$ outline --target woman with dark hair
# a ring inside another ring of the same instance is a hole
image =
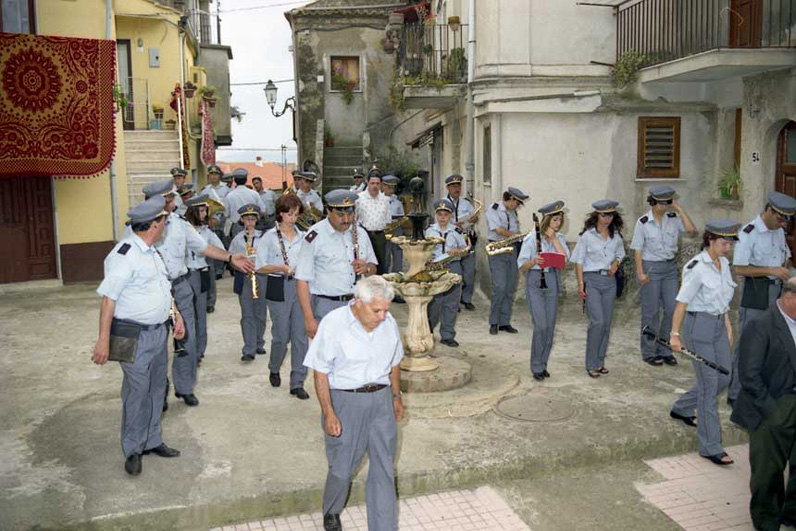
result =
[[[551,376],[546,367],[552,347],[557,315],[558,299],[561,292],[560,270],[549,267],[540,253],[557,253],[563,255],[566,262],[570,255],[565,236],[560,233],[564,222],[564,201],[557,201],[541,207],[538,211],[543,215],[539,228],[539,238],[534,230],[525,237],[517,262],[520,272],[526,274],[526,299],[529,305],[533,324],[533,332],[530,362],[531,371],[534,379],[541,380]],[[543,272],[546,287],[542,288],[541,281]],[[537,249],[537,242],[541,242],[541,250]]]
[[[739,223],[721,220],[708,222],[703,237],[702,251],[683,268],[682,285],[676,298],[670,342],[673,351],[680,352],[683,344],[706,359],[724,367],[730,367],[733,336],[728,310],[737,285],[733,280],[729,262],[725,256],[732,248],[733,242],[738,240]],[[699,445],[699,454],[717,465],[728,465],[734,463],[722,447],[720,419],[717,408],[717,397],[729,385],[730,377],[700,363],[693,362],[697,381],[695,386],[680,397],[673,405],[670,416],[690,426],[696,426]]]
[[[624,222],[616,209],[618,202],[611,200],[602,200],[591,204],[594,210],[587,218],[572,255],[572,260],[576,265],[576,269],[580,296],[585,303],[589,319],[585,359],[587,372],[590,377],[597,378],[610,372],[604,365],[610,332],[614,305],[617,293],[616,273],[625,255],[624,245],[621,234]]]
[[[203,255],[188,251],[186,262],[189,272],[189,282],[194,292],[194,307],[196,318],[196,330],[188,332],[196,334],[197,353],[198,359],[196,363],[200,363],[205,354],[207,343],[207,293],[210,288],[211,279],[212,275],[206,259]],[[223,244],[214,232],[209,228],[207,218],[208,211],[207,194],[188,199],[185,203],[186,210],[185,218],[196,230],[202,238],[210,244],[223,248]]]
[[[277,224],[263,235],[257,249],[255,264],[258,273],[267,274],[267,281],[265,299],[270,311],[272,324],[272,338],[269,368],[270,372],[269,381],[274,388],[281,385],[280,369],[286,355],[288,342],[291,346],[290,394],[302,400],[308,399],[309,395],[303,388],[307,370],[303,363],[308,347],[308,340],[304,324],[304,317],[298,300],[294,275],[304,239],[304,232],[296,227],[295,222],[304,210],[303,202],[294,194],[286,194],[278,199],[275,206]]]

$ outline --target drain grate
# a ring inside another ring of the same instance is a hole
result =
[[[505,398],[500,401],[495,408],[496,412],[505,417],[520,421],[533,422],[554,422],[563,421],[571,418],[576,414],[577,410],[565,400],[545,393],[537,392],[531,392],[521,396]]]

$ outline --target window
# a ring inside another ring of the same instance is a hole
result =
[[[35,15],[34,0],[2,0],[2,8],[0,12],[0,26],[3,32],[14,33],[35,33]]]
[[[678,178],[680,174],[680,117],[639,117],[638,122],[638,178]]]
[[[483,162],[482,170],[483,180],[483,184],[491,184],[491,171],[492,167],[491,152],[491,125],[486,125],[483,130],[483,154],[482,158]]]
[[[360,70],[360,58],[357,56],[332,56],[330,60],[330,75],[331,83],[330,85],[331,91],[361,91]]]

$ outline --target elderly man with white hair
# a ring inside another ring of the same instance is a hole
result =
[[[367,450],[369,461],[369,470],[366,489],[367,499],[368,529],[394,531],[398,529],[398,518],[394,476],[394,463],[397,439],[397,425],[404,413],[400,389],[400,362],[404,356],[398,325],[388,310],[395,294],[392,286],[379,275],[361,279],[355,286],[354,300],[326,315],[321,321],[303,364],[314,370],[314,383],[321,408],[327,458],[329,465],[323,498],[324,530],[341,531],[340,514],[344,508],[353,474]]]

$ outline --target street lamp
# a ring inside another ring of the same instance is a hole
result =
[[[292,111],[293,133],[293,140],[296,141],[295,124],[295,98],[292,96],[287,98],[281,111],[275,111],[276,100],[277,96],[277,86],[269,78],[264,89],[266,99],[271,109],[273,116],[278,118],[285,114],[288,108]]]

